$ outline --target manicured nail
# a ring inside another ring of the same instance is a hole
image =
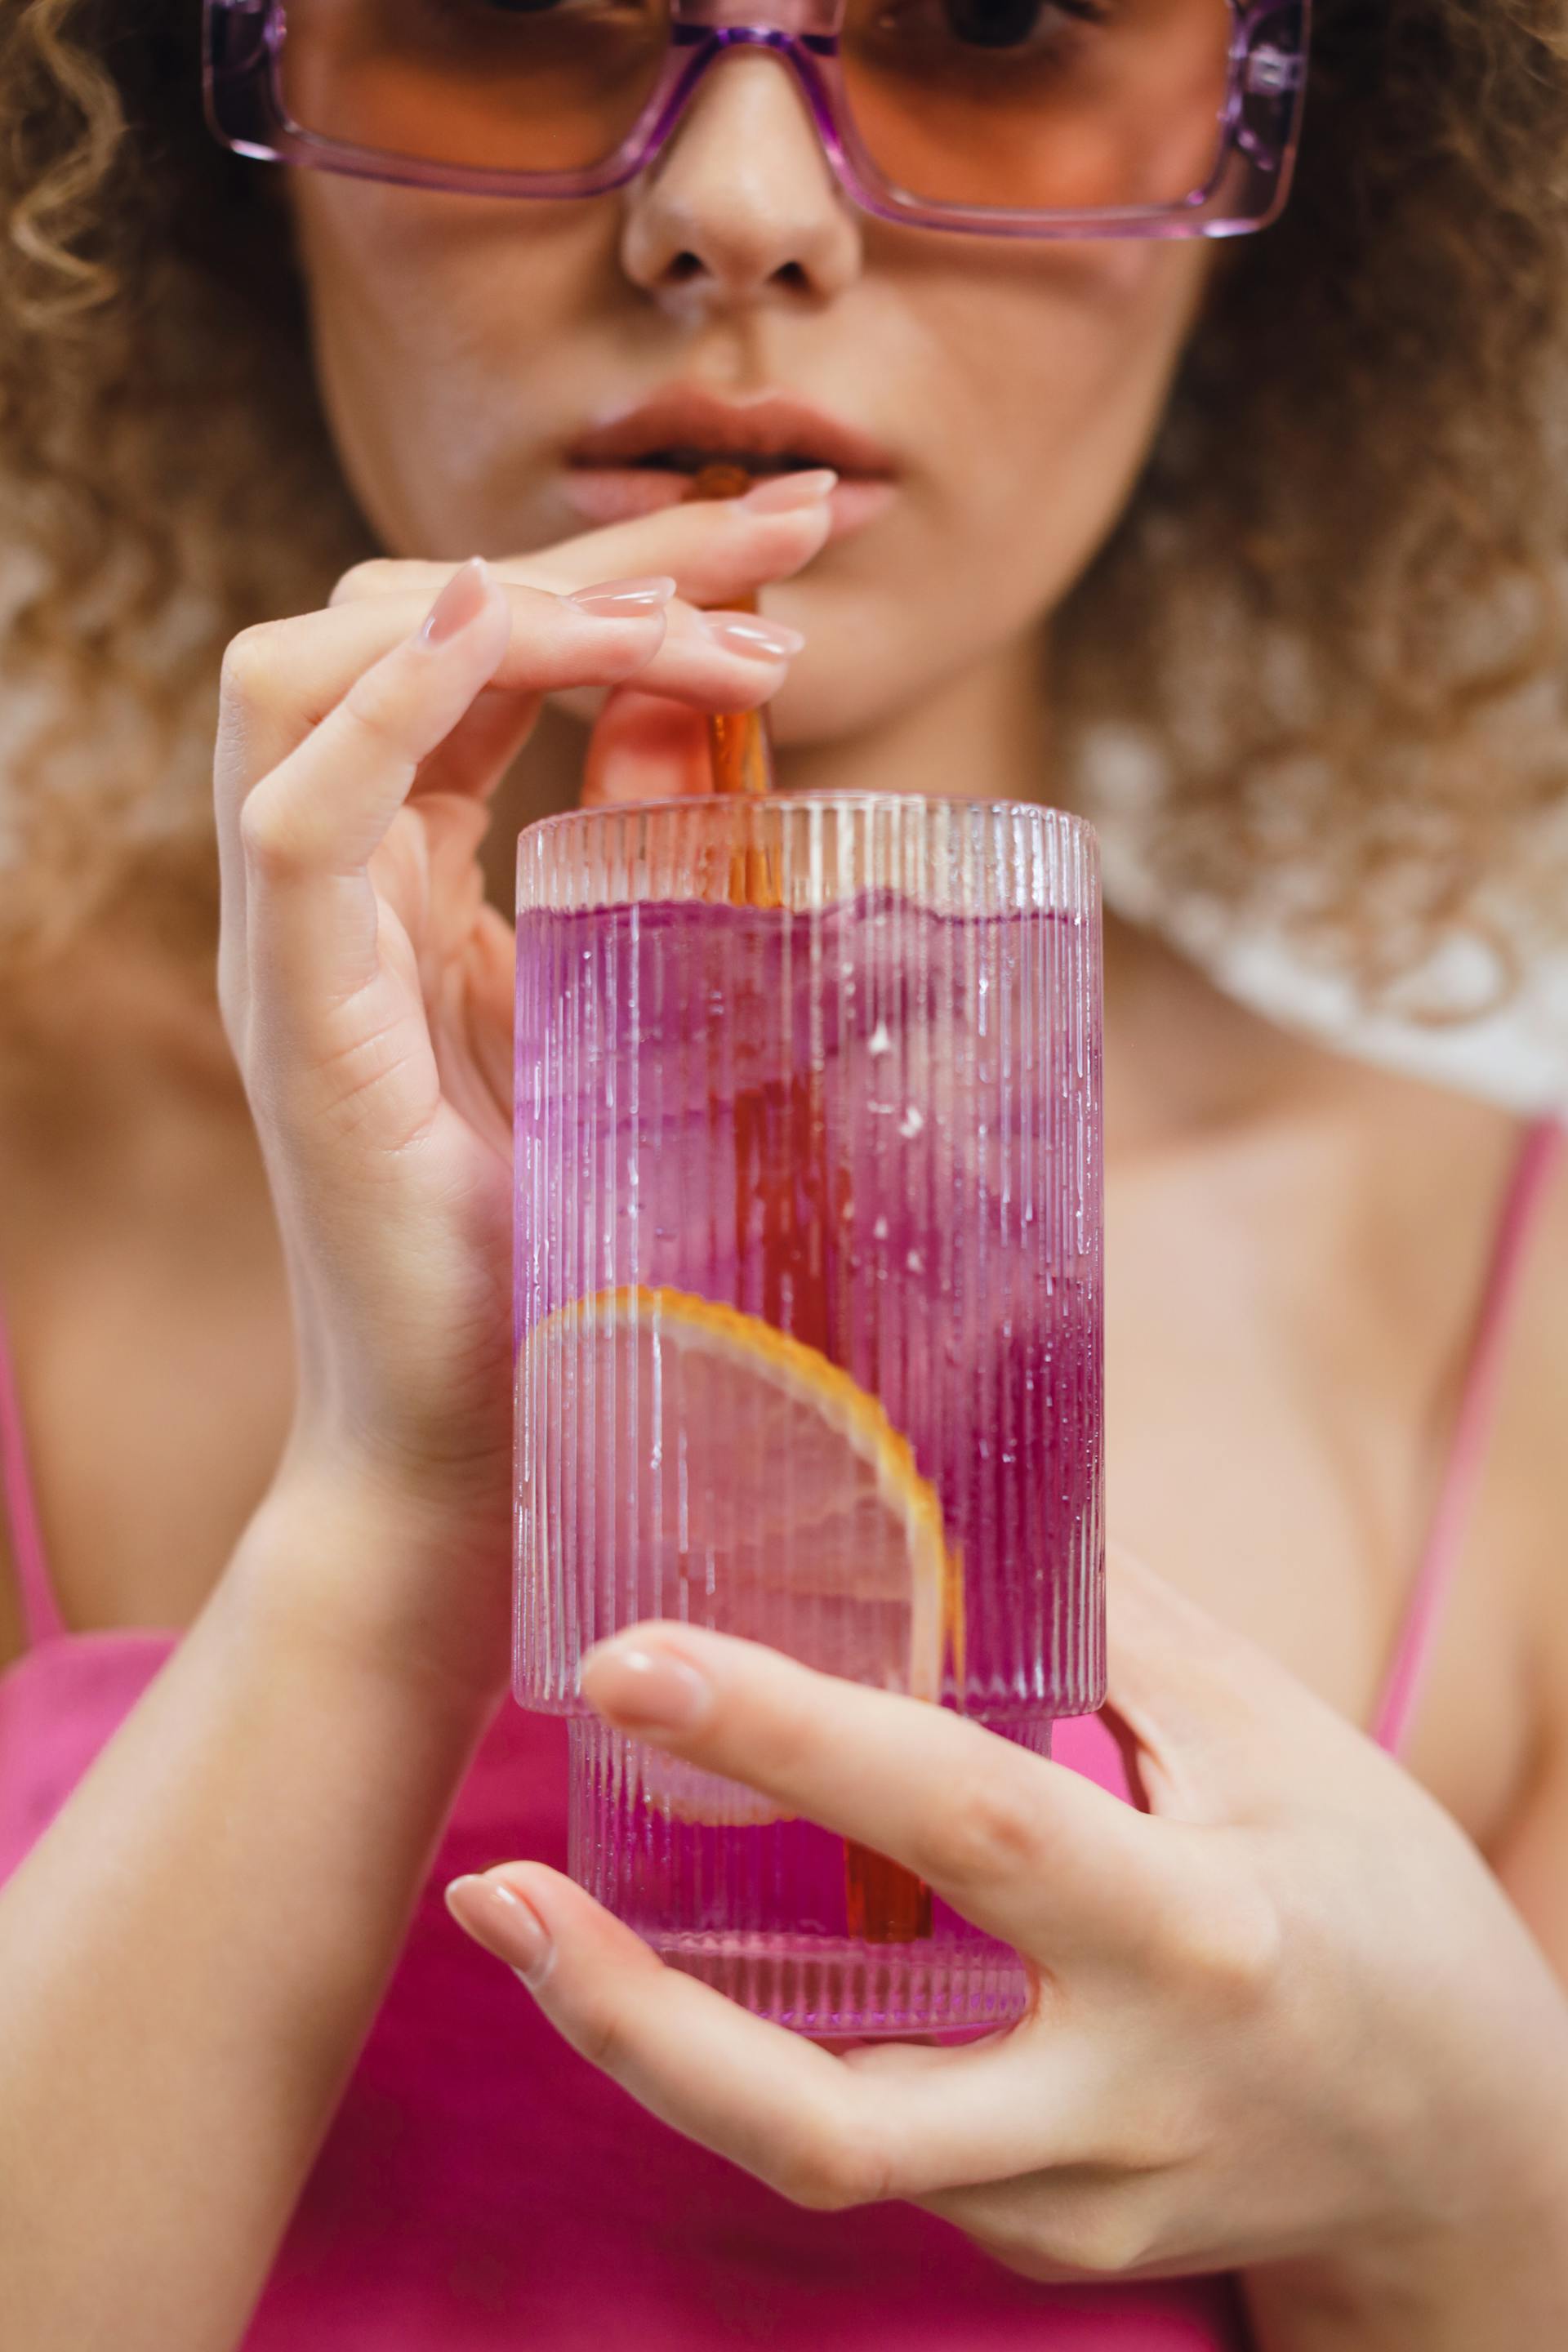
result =
[[[649,1649],[617,1638],[588,1653],[582,1669],[582,1690],[598,1712],[620,1727],[637,1731],[684,1730],[694,1728],[710,1706],[711,1689],[705,1678],[688,1663],[661,1649]]]
[[[805,635],[791,627],[738,613],[700,613],[696,616],[701,631],[724,650],[756,660],[778,660],[798,654],[805,644]]]
[[[826,500],[838,482],[838,475],[829,468],[785,474],[763,478],[738,503],[753,513],[773,514],[784,513],[817,505]]]
[[[489,571],[483,559],[477,556],[468,560],[457,571],[437,597],[420,630],[421,642],[437,647],[450,641],[477,618],[488,601]]]
[[[448,1910],[464,1930],[512,1968],[530,1984],[537,1984],[547,1971],[553,1952],[550,1936],[539,1916],[517,1890],[494,1874],[467,1874],[448,1883],[444,1894]]]
[[[663,609],[674,595],[678,583],[672,576],[652,576],[612,582],[593,585],[566,596],[565,601],[590,616],[614,621],[644,618]]]

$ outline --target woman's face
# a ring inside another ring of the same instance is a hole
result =
[[[1016,646],[1061,597],[1114,523],[1150,442],[1202,285],[1206,248],[1197,242],[1005,243],[881,226],[853,210],[837,191],[787,68],[752,51],[710,71],[659,163],[625,195],[567,203],[468,199],[303,173],[289,175],[313,312],[323,395],[351,484],[389,551],[430,557],[516,554],[681,495],[680,465],[723,449],[840,467],[834,539],[804,575],[768,593],[768,609],[807,631],[810,643],[779,706],[782,740],[810,744],[872,729],[963,668]]]

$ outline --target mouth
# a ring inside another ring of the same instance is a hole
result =
[[[655,449],[626,461],[634,469],[674,473],[691,478],[699,472],[711,468],[719,458],[754,479],[796,471],[812,470],[826,461],[794,453],[740,453],[728,449],[721,451],[714,445],[687,444]]]
[[[611,418],[580,436],[566,451],[565,491],[569,502],[589,521],[610,522],[679,502],[697,472],[721,461],[755,480],[830,467],[841,478],[832,497],[832,538],[868,523],[893,494],[897,472],[891,455],[869,436],[805,403],[773,393],[735,404],[694,388],[676,387]]]

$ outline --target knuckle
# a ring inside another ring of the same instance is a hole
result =
[[[1096,2189],[1076,2198],[1056,2215],[1048,2235],[1051,2258],[1061,2266],[1094,2278],[1109,2280],[1129,2276],[1148,2262],[1156,2249],[1147,2202],[1128,2185],[1118,2185],[1109,2189]]]
[[[958,1779],[930,1822],[928,1849],[933,1872],[947,1880],[984,1883],[1036,1873],[1043,1863],[1041,1807],[1026,1777],[1018,1771],[1019,1757],[1006,1749],[997,1758],[987,1757]]]
[[[820,1760],[824,1733],[817,1694],[813,1685],[801,1685],[802,1669],[792,1662],[779,1670],[764,1667],[759,1682],[757,1661],[745,1658],[732,1685],[725,1689],[700,1737],[691,1742],[691,1750],[710,1769],[722,1774],[761,1774],[771,1786],[794,1790]]]
[[[757,1753],[772,1777],[791,1787],[808,1775],[820,1754],[822,1730],[809,1695],[804,1699],[793,1691],[782,1698],[775,1697],[766,1717],[763,1739],[757,1742]],[[757,1741],[758,1715],[743,1695],[730,1715],[727,1727],[735,1738],[737,1747]]]
[[[570,2037],[577,2050],[592,2065],[616,2080],[626,2054],[626,2038],[621,2020],[612,2009],[597,2011],[581,2022]]]
[[[252,702],[260,698],[275,671],[275,625],[260,623],[242,630],[227,644],[221,667],[221,690],[225,700]]]
[[[810,2210],[831,2212],[882,2201],[890,2194],[890,2166],[886,2156],[870,2138],[837,2126],[802,2137],[772,2171],[772,2185],[792,2203]]]
[[[331,593],[329,605],[333,607],[369,597],[395,593],[404,584],[406,567],[394,559],[376,557],[363,560],[349,568],[336,582]]]
[[[296,817],[283,796],[259,786],[249,794],[239,812],[238,831],[243,854],[249,871],[264,878],[280,879],[303,871],[310,862],[308,845]]]
[[[1190,1988],[1228,2010],[1249,2008],[1265,2001],[1275,1987],[1282,1963],[1285,1937],[1279,1911],[1264,1888],[1250,1883],[1232,1884],[1217,1890],[1212,1883],[1194,1886],[1168,1922],[1161,1964]]]
[[[374,670],[362,674],[344,698],[341,709],[361,734],[368,738],[381,753],[402,766],[413,765],[405,738],[403,709],[386,675]]]
[[[1202,2078],[1196,2084],[1185,2064],[1163,2074],[1149,2068],[1144,2053],[1119,2053],[1111,2057],[1098,2085],[1097,2111],[1077,2153],[1082,2164],[1092,2167],[1098,2190],[1128,2200],[1152,2192],[1156,2184],[1187,2174],[1207,2147],[1212,2112]]]

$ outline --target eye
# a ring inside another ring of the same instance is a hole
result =
[[[942,12],[952,35],[966,44],[987,48],[1011,48],[1033,45],[1043,30],[1048,33],[1065,12],[1049,0],[944,0]]]
[[[646,0],[423,0],[426,7],[436,6],[444,17],[457,17],[465,12],[470,20],[557,26],[578,35],[609,32],[643,31],[662,21],[658,10],[647,5]]]
[[[481,16],[522,21],[558,20],[599,22],[630,20],[642,21],[646,13],[639,0],[464,0],[467,6]]]
[[[875,29],[880,36],[942,41],[973,50],[1038,54],[1068,40],[1078,27],[1103,23],[1108,13],[1103,0],[894,0],[878,15]]]

